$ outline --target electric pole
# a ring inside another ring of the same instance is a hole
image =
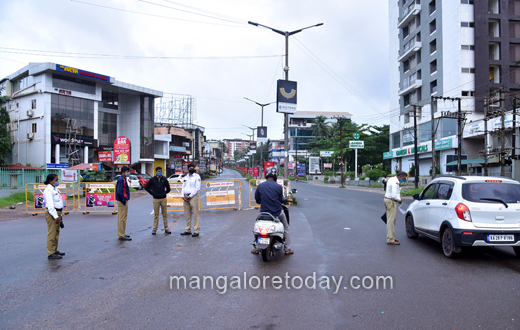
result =
[[[462,129],[463,131],[462,121],[461,98],[458,98],[458,113],[457,117],[458,123],[458,158],[457,162],[458,168],[457,166],[458,171],[458,175],[461,176],[462,174],[461,160],[462,140]]]
[[[415,189],[418,189],[419,173],[419,167],[418,146],[417,125],[417,109],[420,108],[416,105],[413,105],[414,109],[414,115],[413,113],[414,121],[414,160],[415,164],[414,183]]]
[[[505,94],[503,93],[503,89],[500,89],[501,111],[501,119],[502,123],[501,130],[501,142],[500,159],[501,167],[500,176],[505,177],[505,154],[506,156],[505,149]]]
[[[435,154],[436,156],[435,149],[435,137],[436,133],[434,121],[434,113],[436,112],[437,108],[437,101],[432,95],[431,102],[430,110],[431,112],[431,136],[432,156],[432,180],[435,178],[436,174],[436,159]]]

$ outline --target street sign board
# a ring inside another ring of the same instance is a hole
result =
[[[258,126],[257,129],[257,142],[264,143],[268,142],[267,141],[267,127],[265,126]]]
[[[353,137],[355,140],[359,140],[360,136],[361,135],[357,132],[355,132],[354,134],[353,132]]]
[[[332,151],[320,151],[320,157],[332,157],[332,156],[334,152]]]
[[[349,148],[354,149],[364,149],[364,141],[351,141],[353,140],[349,141]]]
[[[46,168],[49,169],[66,169],[70,166],[67,164],[58,164],[48,163],[47,165],[46,163]]]
[[[282,113],[289,113],[294,114],[297,110],[297,82],[293,81],[283,80],[277,80],[277,112]]]

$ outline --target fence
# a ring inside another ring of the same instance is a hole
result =
[[[202,183],[200,195],[200,210],[204,211],[230,209],[236,209],[234,210],[242,209],[242,196],[241,181],[237,180],[232,180],[228,181],[211,181],[204,183]]]
[[[108,213],[117,214],[117,208],[115,200],[115,191],[116,183],[112,182],[99,183],[83,183],[78,191],[78,199],[79,203],[78,208],[78,212],[83,212],[83,214],[89,214],[90,212],[97,213]]]
[[[170,183],[170,187],[171,191],[167,195],[167,212],[183,212],[182,183]],[[200,192],[199,194],[199,207],[200,205]]]
[[[45,214],[45,201],[43,195],[43,193],[47,185],[38,183],[29,183],[25,185],[26,205],[26,213],[34,215],[41,214]],[[63,203],[64,201],[63,213],[67,214],[71,212],[75,212],[75,202],[74,185],[71,183],[61,183],[57,188],[62,197]],[[34,202],[28,200],[28,194],[30,193],[34,194]]]
[[[41,169],[36,170],[28,169],[18,169],[0,168],[0,188],[24,188],[27,184],[32,183],[43,183],[49,173],[57,174],[61,182],[61,171],[56,169]]]
[[[256,184],[252,185],[251,183],[252,179],[249,184],[249,207],[252,208],[258,208],[260,207],[256,202],[255,198],[254,198],[256,191],[257,186],[261,183],[267,180],[263,179],[259,179],[254,182]],[[279,184],[283,187],[283,195],[288,198],[290,197],[291,191],[290,184],[290,180],[286,179],[278,179],[277,182]]]

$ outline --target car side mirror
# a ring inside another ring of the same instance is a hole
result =
[[[414,200],[420,200],[420,195],[418,194],[414,194],[413,197]]]

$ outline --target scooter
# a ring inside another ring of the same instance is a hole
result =
[[[284,235],[284,227],[282,222],[271,214],[266,212],[261,212],[256,219],[253,232],[254,236],[254,243],[251,244],[257,249],[261,251],[262,258],[264,262],[268,262],[273,257],[275,253],[283,248],[285,242]],[[289,225],[289,211],[287,206],[288,200],[284,198],[282,206],[283,211]]]

